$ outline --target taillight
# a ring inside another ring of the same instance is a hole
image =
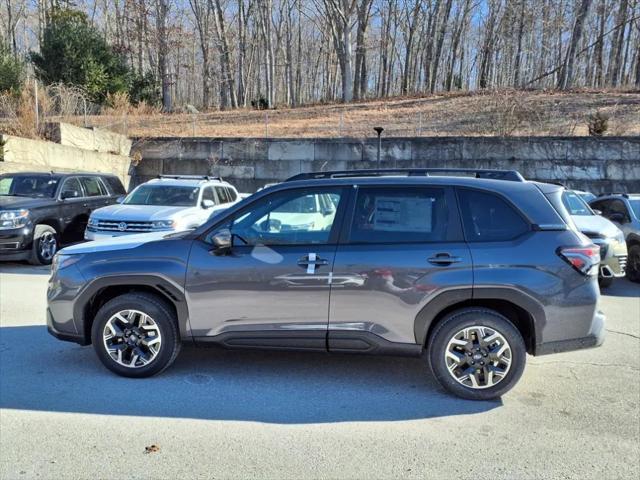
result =
[[[573,266],[576,270],[585,275],[597,275],[598,271],[598,266],[600,262],[600,247],[593,245],[582,247],[560,247],[557,252],[559,256]]]

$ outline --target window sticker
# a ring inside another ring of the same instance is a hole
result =
[[[433,203],[434,199],[430,198],[414,198],[392,197],[378,196],[375,201],[375,211],[374,226],[375,230],[384,231],[405,231],[430,233],[432,230],[432,217]]]

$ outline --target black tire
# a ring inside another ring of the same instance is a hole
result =
[[[608,288],[612,285],[614,277],[601,277],[601,275],[598,279],[599,286],[601,289]]]
[[[524,370],[526,359],[526,348],[523,338],[518,330],[507,318],[495,311],[489,309],[477,307],[471,307],[454,311],[448,314],[436,325],[427,342],[427,352],[432,373],[443,388],[453,394],[466,399],[475,400],[489,400],[497,398],[509,391],[519,380]],[[464,385],[456,380],[453,375],[448,369],[445,357],[447,346],[456,333],[466,328],[474,326],[488,327],[502,335],[509,345],[511,350],[511,364],[505,376],[494,385],[483,388],[476,388]]]
[[[628,251],[628,260],[626,270],[626,275],[627,279],[633,282],[640,283],[640,245],[632,245]]]
[[[52,227],[48,225],[36,225],[33,237],[31,253],[28,260],[30,264],[37,265],[49,265],[52,263],[53,257],[59,248],[59,236],[56,230]]]
[[[171,365],[175,360],[180,350],[181,345],[176,316],[167,303],[162,299],[154,295],[145,293],[129,293],[113,298],[100,308],[93,322],[91,335],[93,347],[99,359],[108,369],[117,374],[125,377],[138,378],[149,377],[160,373]],[[103,333],[108,320],[117,313],[126,310],[136,310],[144,313],[151,317],[159,329],[162,339],[160,347],[155,358],[145,365],[134,368],[127,367],[120,364],[108,354],[103,338]]]

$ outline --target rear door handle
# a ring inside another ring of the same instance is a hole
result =
[[[462,261],[462,257],[452,256],[447,253],[439,253],[427,259],[429,262],[435,265],[444,266],[449,265],[455,263],[459,263]]]

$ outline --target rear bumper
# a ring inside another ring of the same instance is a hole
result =
[[[535,356],[564,352],[596,347],[601,346],[604,341],[606,333],[606,317],[602,312],[598,311],[594,314],[590,330],[587,336],[583,337],[545,343],[536,345],[534,354]]]

